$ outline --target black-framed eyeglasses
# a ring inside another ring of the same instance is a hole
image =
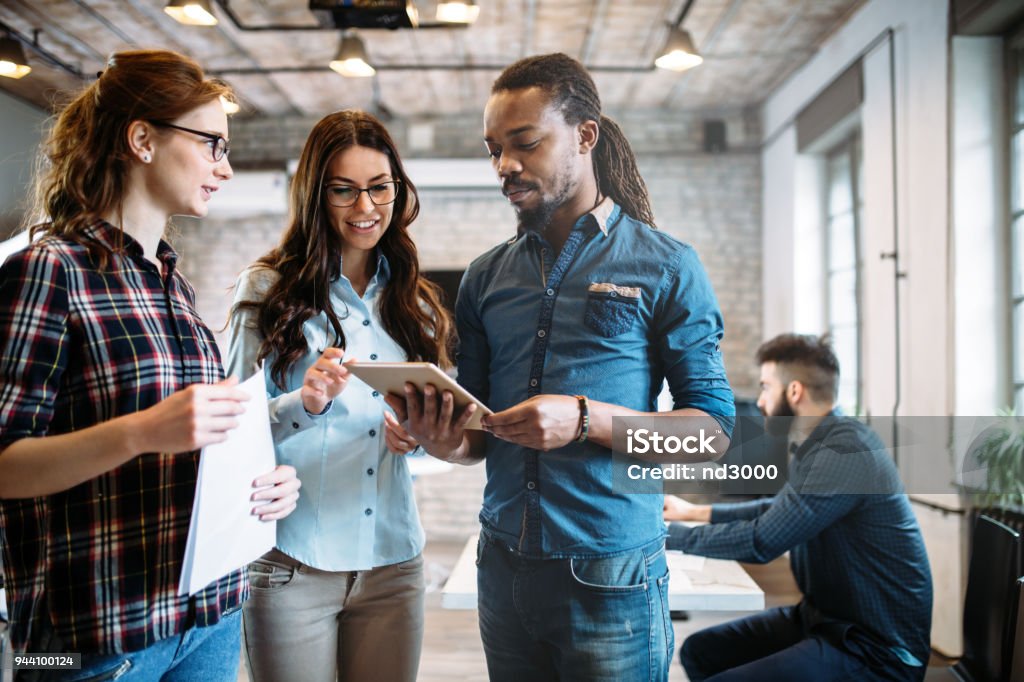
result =
[[[163,121],[153,120],[149,122],[160,127],[165,127],[197,135],[207,139],[206,143],[211,152],[213,162],[219,162],[229,154],[230,148],[228,141],[223,137],[217,134],[197,130],[181,126]]]
[[[356,204],[361,194],[365,191],[373,204],[379,206],[391,204],[396,200],[399,181],[392,180],[385,182],[377,183],[365,188],[361,188],[339,184],[325,185],[325,191],[328,203],[332,206],[342,208],[350,207]]]

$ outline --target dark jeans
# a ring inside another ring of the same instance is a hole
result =
[[[806,627],[798,605],[770,609],[760,613],[699,631],[686,639],[680,650],[681,662],[691,682],[737,682],[741,681],[834,682],[845,681],[868,682],[879,680],[920,681],[927,668],[908,666],[854,637],[850,637],[840,646],[836,646],[833,639]]]
[[[566,559],[529,559],[482,531],[477,553],[479,624],[491,682],[540,682],[562,680],[625,682],[662,682],[667,680],[674,642],[668,607],[668,575],[662,538],[637,549],[611,555]]]

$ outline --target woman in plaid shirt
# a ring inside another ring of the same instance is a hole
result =
[[[44,147],[49,162],[37,181],[37,213],[49,221],[32,227],[36,241],[0,266],[0,529],[14,647],[36,653],[42,649],[83,653],[83,666],[62,679],[178,679],[235,680],[239,658],[240,607],[249,592],[244,570],[233,571],[190,598],[176,594],[195,490],[199,448],[226,438],[246,400],[233,379],[224,380],[220,354],[212,335],[195,311],[193,289],[176,268],[177,255],[162,237],[171,215],[205,216],[210,196],[233,174],[227,159],[227,122],[221,101],[233,95],[224,83],[205,79],[197,63],[170,51],[132,51],[112,55],[104,72],[59,114]],[[255,513],[265,520],[281,519],[294,509],[299,485],[292,467],[278,467],[254,482]]]

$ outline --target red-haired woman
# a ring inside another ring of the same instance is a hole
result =
[[[436,287],[420,276],[416,249],[407,230],[419,212],[416,191],[384,126],[372,116],[358,111],[339,111],[320,120],[308,137],[291,187],[291,221],[279,245],[240,276],[230,327],[229,373],[246,378],[264,359],[270,394],[271,418],[279,462],[295,465],[305,486],[296,512],[278,526],[278,547],[250,566],[253,596],[245,609],[244,628],[249,665],[257,680],[291,680],[299,669],[305,681],[416,680],[423,629],[423,537],[404,456],[418,445],[395,420],[380,396],[364,383],[350,378],[341,357],[371,361],[430,361],[449,367],[450,322]]]
[[[70,671],[61,679],[171,680],[175,679],[236,680],[240,637],[240,608],[249,591],[244,570],[233,571],[190,598],[177,593],[194,496],[199,448],[227,438],[246,397],[224,373],[215,340],[195,311],[193,289],[176,268],[177,255],[162,237],[171,215],[204,216],[212,194],[233,174],[227,159],[228,129],[221,99],[233,96],[226,84],[206,79],[196,62],[170,51],[131,51],[112,55],[100,77],[70,102],[57,117],[44,147],[48,161],[37,178],[35,215],[46,219],[32,228],[36,241],[4,262],[0,276],[0,526],[13,641],[15,648],[83,653],[82,670]],[[265,520],[280,519],[294,508],[299,484],[291,467],[279,467],[254,481],[255,513]]]

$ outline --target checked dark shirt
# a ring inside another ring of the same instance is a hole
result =
[[[786,485],[771,499],[712,505],[711,524],[694,527],[671,523],[666,547],[714,558],[765,563],[789,550],[793,574],[804,597],[802,609],[817,631],[834,634],[839,646],[852,635],[912,666],[924,666],[928,660],[932,605],[932,582],[928,559],[919,527],[890,455],[876,433],[862,422],[833,413],[820,423],[795,452]]]
[[[48,235],[7,259],[0,268],[0,449],[22,438],[65,434],[150,407],[191,384],[216,382],[223,377],[221,358],[213,336],[196,313],[194,289],[176,269],[177,254],[162,240],[157,253],[163,272],[143,257],[140,244],[125,235],[106,223],[98,220],[84,235],[113,252],[107,267],[101,270],[83,245]],[[199,452],[147,453],[69,490],[41,498],[0,500],[0,538],[11,622],[11,641],[17,651],[26,647],[33,632],[48,619],[66,651],[105,654],[137,651],[193,625],[212,625],[247,598],[248,584],[242,569],[231,573],[190,598],[176,594],[194,498]]]

